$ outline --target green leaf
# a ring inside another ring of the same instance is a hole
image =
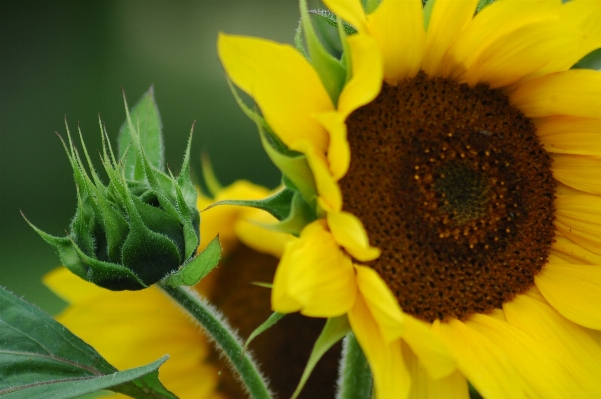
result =
[[[162,125],[158,109],[154,97],[152,86],[142,97],[138,103],[129,111],[126,104],[126,111],[131,117],[132,125],[127,121],[121,126],[118,139],[118,150],[119,158],[123,160],[123,166],[126,178],[130,180],[137,180],[144,176],[143,170],[137,167],[139,154],[135,146],[134,136],[136,132],[132,132],[132,126],[137,130],[139,130],[140,141],[144,152],[152,166],[160,171],[164,171],[164,149],[162,133]]]
[[[221,248],[218,237],[215,237],[204,250],[189,262],[181,267],[179,270],[169,275],[165,278],[164,283],[170,286],[175,287],[183,285],[190,286],[194,285],[207,275],[213,268],[217,266],[221,256]]]
[[[19,399],[74,398],[81,395],[107,389],[126,394],[139,399],[154,398],[176,399],[176,397],[162,386],[158,379],[158,367],[165,361],[167,357],[145,366],[120,372],[103,359],[96,351],[42,311],[20,299],[0,287],[0,356],[0,395],[4,399]]]
[[[320,335],[315,343],[309,359],[296,389],[291,398],[292,399],[297,398],[317,363],[326,352],[335,344],[347,335],[348,332],[351,331],[349,323],[346,315],[328,319]]]
[[[284,188],[272,196],[261,200],[223,200],[214,203],[204,210],[207,210],[216,206],[227,205],[242,206],[251,207],[267,211],[279,220],[285,220],[290,214],[291,212],[292,200],[296,192],[288,188]]]
[[[246,350],[252,341],[261,334],[274,325],[286,315],[286,314],[274,312],[268,317],[268,319],[264,322],[252,332],[246,341],[244,345],[244,349]]]
[[[309,10],[309,13],[314,15],[318,17],[324,21],[328,24],[334,27],[338,27],[337,16],[329,10],[323,9],[316,9],[314,10]],[[357,33],[357,29],[350,24],[342,20],[342,26],[345,34],[349,36]]]

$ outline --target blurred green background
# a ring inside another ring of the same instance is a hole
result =
[[[216,41],[218,32],[259,36],[291,44],[299,17],[297,0],[135,1],[53,1],[1,0],[0,7],[0,284],[51,312],[57,311],[63,305],[40,281],[44,273],[59,265],[59,260],[53,250],[22,219],[19,209],[37,226],[50,234],[63,235],[75,211],[76,195],[69,163],[55,131],[65,136],[65,114],[72,132],[80,125],[89,150],[93,154],[101,148],[98,120],[100,114],[114,143],[121,124],[125,118],[121,94],[122,86],[132,106],[153,84],[164,127],[167,162],[174,171],[179,171],[191,124],[196,120],[192,153],[196,175],[200,173],[200,153],[208,151],[217,175],[224,184],[243,177],[273,188],[279,183],[279,174],[263,153],[255,127],[238,108],[230,92],[217,56]]]

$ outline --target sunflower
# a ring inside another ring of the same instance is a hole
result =
[[[60,267],[44,277],[45,284],[70,304],[56,319],[93,347],[112,364],[120,369],[138,367],[169,353],[170,359],[160,368],[160,378],[164,385],[182,399],[223,398],[233,399],[247,397],[239,385],[194,323],[155,285],[140,291],[109,291],[87,282],[70,273],[66,268]],[[287,236],[259,229],[255,223],[270,223],[274,218],[265,213],[251,208],[224,206],[212,208],[202,212],[201,236],[203,249],[218,233],[224,250],[224,258],[218,267],[195,287],[200,294],[209,298],[227,317],[233,327],[245,338],[269,316],[269,290],[249,284],[253,281],[271,281]],[[301,374],[310,349],[321,328],[319,321],[308,324],[299,317],[287,317],[254,341],[250,346],[256,358],[270,367],[264,370],[271,379],[272,389],[289,395]],[[262,199],[270,194],[268,190],[245,181],[239,181],[220,190],[213,198],[199,194],[198,207],[201,211],[216,201],[236,199]],[[331,353],[329,361],[319,370],[324,374],[310,389],[321,390],[333,387],[336,373],[336,353]],[[291,362],[293,367],[282,367]],[[291,345],[290,339],[295,339],[295,345]]]
[[[547,397],[601,397],[601,88],[601,72],[569,69],[584,56],[601,46],[601,1],[576,0],[563,4],[558,0],[501,0],[476,13],[477,0],[437,0],[423,9],[420,0],[384,0],[371,12],[366,12],[359,0],[323,0],[332,12],[355,28],[356,34],[341,35],[343,59],[325,64],[315,51],[309,60],[292,47],[261,39],[221,34],[219,41],[220,58],[231,80],[255,100],[270,130],[291,150],[304,154],[314,177],[317,219],[286,245],[274,279],[272,302],[274,310],[327,318],[347,315],[354,334],[370,363],[377,398],[468,398],[467,379],[486,398]],[[341,84],[335,80],[343,70]]]

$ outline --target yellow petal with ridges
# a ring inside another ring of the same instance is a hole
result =
[[[401,348],[401,340],[387,342],[383,336],[377,323],[362,296],[358,295],[354,306],[348,314],[348,318],[353,331],[369,363],[373,376],[375,389],[378,399],[406,399],[408,394],[411,382],[407,369],[404,363]]]
[[[362,223],[357,217],[347,212],[332,212],[327,215],[328,225],[336,241],[352,256],[356,259],[363,262],[374,260],[379,256],[381,251],[378,248],[370,246],[368,236]]]
[[[537,127],[537,134],[546,151],[553,153],[566,153],[580,155],[592,155],[601,157],[601,119],[593,118],[584,118],[565,116],[556,116],[554,117],[543,118],[534,120]]]
[[[305,58],[290,45],[283,45],[267,40],[247,37],[226,35],[221,33],[218,40],[219,56],[227,74],[238,87],[254,98],[267,122],[281,140],[291,148],[298,141],[308,141],[323,152],[327,151],[328,141],[327,131],[311,116],[334,108],[329,96],[322,84],[317,73]]]
[[[552,346],[508,323],[483,314],[475,314],[469,320],[467,324],[491,340],[507,355],[522,379],[522,385],[527,397],[534,397],[562,399],[569,397],[577,388],[573,386],[573,380],[566,366],[559,355]],[[540,372],[543,364],[544,372]]]
[[[299,239],[291,241],[287,245],[275,275],[272,293],[272,305],[274,310],[283,313],[288,313],[298,311],[305,315],[315,317],[336,317],[348,312],[354,304],[356,292],[355,274],[351,260],[341,251],[326,227],[325,221],[321,219],[306,226]]]
[[[591,52],[601,47],[601,11],[601,2],[595,0],[589,1],[578,0],[580,1],[569,1],[564,3],[561,8],[561,18],[558,23],[563,24],[572,28],[567,38],[571,44],[563,48],[557,48],[562,51],[562,55],[551,58],[550,62],[544,67],[532,74],[532,77],[543,76],[550,73],[568,70],[581,59]]]
[[[472,19],[479,0],[436,0],[433,7],[428,28],[426,35],[426,44],[422,68],[427,75],[432,76],[439,76],[443,68],[443,60],[450,46],[456,39],[458,35]],[[443,70],[449,70],[453,69],[453,65],[446,65]]]
[[[553,0],[533,0],[529,1],[515,0],[505,0],[503,1],[495,2],[486,7],[480,12],[474,18],[458,36],[445,58],[445,67],[442,72],[445,77],[449,76],[456,79],[464,78],[465,72],[488,46],[508,34],[525,26],[548,20],[557,20],[559,13],[560,3]]]
[[[447,377],[457,369],[456,362],[446,346],[438,336],[432,332],[430,324],[417,319],[410,315],[404,313],[403,318],[403,339],[417,357],[428,375],[430,379],[437,380]]]
[[[552,154],[553,161],[552,168],[554,178],[561,182],[578,190],[591,194],[601,195],[601,158],[576,155],[566,154]]]
[[[519,109],[529,118],[545,117],[555,115],[565,115],[594,118],[598,118],[600,114],[598,103],[601,96],[601,72],[597,71],[581,69],[575,69],[556,73],[534,79],[520,85],[516,90],[509,94],[511,104]]]
[[[425,49],[425,33],[422,12],[422,4],[420,0],[384,0],[374,12],[367,17],[367,23],[369,32],[376,42],[382,58],[384,71],[384,80],[390,84],[394,84],[415,76],[420,71]]]
[[[318,203],[326,212],[339,212],[342,207],[342,195],[339,187],[335,179],[330,170],[325,154],[317,149],[310,142],[298,142],[294,149],[306,155],[307,162],[313,173],[318,193]]]
[[[550,255],[554,255],[564,260],[564,261],[558,263],[592,264],[590,265],[601,265],[601,255],[595,254],[585,249],[562,235],[555,235],[551,248]]]
[[[371,37],[361,34],[357,34],[346,38],[350,48],[352,76],[343,89],[338,100],[338,111],[344,120],[351,112],[375,99],[379,93],[381,88],[383,76],[383,70],[382,61],[376,43]]]
[[[571,43],[569,33],[569,28],[553,20],[541,23],[524,26],[500,38],[486,47],[472,63],[467,65],[466,82],[472,87],[479,83],[487,83],[492,89],[512,84],[540,69],[556,57],[560,58],[571,51],[569,50]]]
[[[269,254],[280,259],[282,255],[286,244],[292,237],[291,235],[277,231],[271,230],[264,226],[274,225],[278,221],[270,214],[260,210],[256,215],[249,216],[248,219],[243,219],[238,221],[235,226],[235,232],[238,239],[247,246],[258,252]]]
[[[365,16],[361,2],[361,0],[323,0],[323,3],[335,14],[345,21],[349,23],[360,32],[366,32],[367,28]]]
[[[381,278],[376,271],[371,268],[364,266],[355,265],[357,286],[360,293],[373,318],[377,322],[383,337],[387,342],[391,342],[401,337],[404,330],[403,324],[404,316],[399,306],[397,301],[386,284]]]
[[[459,369],[463,374],[485,398],[495,399],[518,398],[524,398],[523,383],[508,355],[485,335],[457,320],[453,319],[448,322],[441,322],[437,319],[433,324],[433,331],[440,336],[455,358]]]
[[[512,300],[504,304],[503,308],[510,324],[514,325],[544,344],[558,355],[571,377],[580,383],[570,385],[572,391],[571,395],[582,397],[601,397],[601,384],[590,383],[599,379],[599,372],[601,368],[601,347],[577,325],[561,316],[557,311],[547,304],[534,299],[526,295],[518,295]],[[581,390],[579,395],[577,389]]]
[[[601,222],[601,197],[592,195],[586,195],[557,196],[555,200],[555,205],[556,209],[555,214],[556,218],[555,223],[556,228],[564,235],[573,241],[590,251],[596,254],[601,255]]]
[[[597,330],[601,329],[601,312],[599,312],[599,305],[601,301],[601,265],[581,265],[548,263],[535,277],[535,283],[547,301],[566,318],[580,325]]]
[[[411,378],[411,389],[408,397],[412,399],[468,399],[469,395],[467,382],[464,376],[458,371],[453,372],[452,374],[446,377],[437,379],[433,379],[429,373],[425,370],[426,363],[422,362],[409,348],[406,344],[403,344],[403,357]]]

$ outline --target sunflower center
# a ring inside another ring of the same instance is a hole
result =
[[[384,85],[380,94],[374,101],[351,114],[347,120],[349,142],[352,155],[349,171],[340,182],[345,210],[358,216],[366,227],[371,243],[383,251],[379,258],[366,264],[378,272],[396,296],[404,311],[429,322],[450,317],[464,319],[474,313],[486,313],[531,287],[535,276],[546,262],[554,234],[553,221],[555,183],[551,170],[551,160],[538,141],[533,123],[511,104],[502,92],[483,86],[473,88],[441,78],[429,78],[422,74],[396,86]]]

